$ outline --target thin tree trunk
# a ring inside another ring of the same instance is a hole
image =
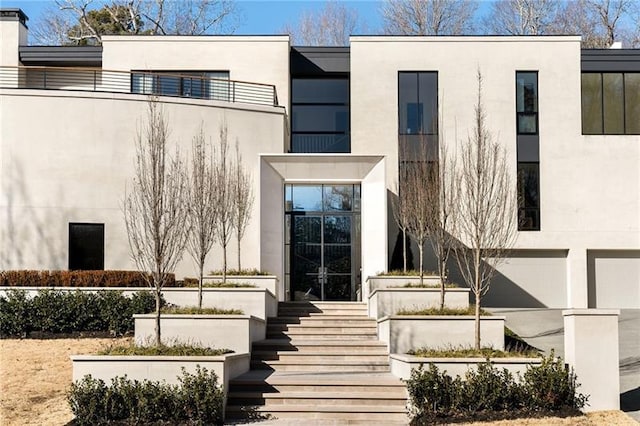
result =
[[[424,248],[422,243],[420,246],[419,244],[420,266],[420,285],[422,286],[424,282],[423,260],[423,254]]]
[[[237,256],[238,272],[242,271],[241,270],[241,238],[239,233],[238,232],[237,238],[237,242],[238,246],[237,247]]]
[[[403,271],[406,275],[407,269],[407,252],[406,233],[406,227],[402,229],[403,249]]]
[[[445,278],[444,276],[442,263],[440,263],[440,283],[441,287],[440,296],[440,309],[443,310],[445,305]]]
[[[203,291],[203,268],[204,262],[200,262],[199,273],[199,281],[198,302],[198,309],[200,310],[202,309]]]
[[[223,283],[226,283],[227,273],[227,248],[226,244],[223,244]]]
[[[480,327],[480,295],[476,293],[475,300],[475,344],[476,350],[480,350],[481,346],[480,347],[481,342]]]
[[[161,334],[160,317],[161,301],[160,294],[160,290],[156,287],[155,296],[155,301],[156,305],[155,314],[155,326],[156,344],[157,348],[161,346]]]

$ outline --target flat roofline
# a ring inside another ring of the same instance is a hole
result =
[[[19,8],[0,8],[0,20],[7,21],[18,21],[23,24],[25,28],[27,27],[26,23],[29,19],[27,15]]]
[[[209,41],[213,42],[220,41],[241,42],[245,41],[258,42],[289,42],[289,35],[201,35],[197,36],[187,35],[106,35],[101,37],[103,42],[166,42],[196,42]]]
[[[440,36],[404,35],[353,35],[349,38],[351,42],[445,42],[485,42],[489,41],[500,42],[581,42],[581,37],[577,35],[546,35],[524,36],[498,35],[462,35]]]

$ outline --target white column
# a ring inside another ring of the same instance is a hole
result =
[[[588,308],[588,303],[587,267],[587,250],[583,248],[571,248],[568,253],[567,262],[567,308]]]
[[[564,335],[565,361],[574,368],[580,386],[577,391],[589,396],[584,412],[604,410],[618,410],[620,405],[619,400],[620,389],[619,368],[618,324],[619,310],[581,309],[563,310],[564,322]]]

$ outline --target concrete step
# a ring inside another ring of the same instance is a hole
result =
[[[312,325],[325,325],[358,324],[371,322],[374,324],[378,323],[375,320],[367,316],[332,315],[322,314],[322,315],[303,317],[292,316],[270,317],[266,320],[268,324],[289,324]]]
[[[313,317],[325,315],[338,316],[360,316],[364,317],[367,316],[367,309],[347,309],[343,308],[327,309],[315,311],[297,308],[279,308],[278,313],[278,317],[285,317],[289,316],[298,317]]]
[[[328,346],[294,347],[287,349],[275,346],[260,346],[258,347],[254,345],[251,353],[252,356],[273,355],[310,355],[331,356],[342,355],[359,356],[382,355],[388,355],[387,347],[382,346],[368,346],[360,347],[352,345],[348,346]]]
[[[316,352],[312,353],[286,352],[287,351],[278,352],[260,351],[251,353],[251,361],[280,361],[293,364],[298,362],[305,363],[314,361],[320,364],[325,363],[335,363],[344,361],[347,362],[356,361],[378,363],[389,363],[389,356],[386,352],[378,353],[371,353],[367,352],[361,353],[320,353]]]
[[[334,301],[288,301],[286,302],[279,302],[278,307],[286,308],[325,309],[345,308],[354,309],[366,309],[367,306],[365,302]]]
[[[289,338],[293,341],[303,340],[307,339],[312,340],[363,340],[372,340],[377,341],[377,334],[375,330],[365,330],[347,331],[340,333],[333,333],[329,334],[319,330],[299,331],[301,330],[290,330],[288,331],[267,331],[266,335],[267,339],[280,339]]]
[[[250,408],[236,405],[228,405],[226,410],[227,418],[258,418],[262,415],[268,419],[276,419],[324,420],[330,420],[338,422],[365,421],[370,424],[374,423],[385,424],[403,422],[407,424],[409,420],[405,407],[392,405],[388,406],[382,405],[375,406],[357,405],[291,405],[283,404],[279,406],[258,406]]]
[[[360,331],[377,330],[377,326],[376,323],[366,322],[358,324],[349,324],[333,326],[320,324],[306,324],[302,325],[298,324],[273,324],[269,323],[267,326],[267,331],[315,331],[320,330],[326,333],[344,333],[348,331],[356,333]]]
[[[292,372],[290,371],[301,372],[353,372],[372,371],[387,372],[391,370],[387,361],[336,361],[332,362],[328,361],[302,360],[294,361],[290,362],[286,360],[274,360],[258,361],[252,360],[250,364],[251,369],[259,369]]]
[[[392,406],[391,405],[405,406],[407,402],[407,394],[399,393],[392,395],[387,392],[360,392],[344,393],[338,396],[333,392],[305,391],[277,393],[271,392],[249,391],[241,392],[230,392],[227,397],[232,400],[235,405],[247,405],[252,406],[265,405],[265,406],[286,404],[297,405],[384,405]]]
[[[303,339],[276,338],[272,339],[267,339],[259,341],[253,343],[253,350],[272,350],[295,351],[303,352],[304,351],[315,351],[320,347],[326,350],[330,350],[335,349],[339,351],[341,350],[368,351],[374,348],[387,348],[386,343],[376,340],[369,340],[337,339],[333,340],[329,339]]]

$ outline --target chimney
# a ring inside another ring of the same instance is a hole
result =
[[[28,44],[28,28],[26,24],[28,18],[20,8],[2,8],[0,11],[0,66],[16,66],[20,65],[19,56],[19,46]]]

